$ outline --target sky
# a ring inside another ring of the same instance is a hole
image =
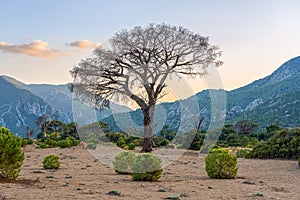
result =
[[[213,73],[220,77],[224,89],[231,90],[245,85],[253,81],[266,76],[270,74],[286,61],[300,55],[300,1],[296,0],[188,0],[125,0],[42,0],[0,0],[0,75],[7,75],[27,84],[36,83],[63,84],[73,81],[69,72],[80,60],[90,55],[93,49],[100,44],[106,44],[109,38],[115,33],[124,29],[130,29],[137,25],[145,26],[151,23],[164,23],[183,26],[204,36],[209,36],[211,43],[218,46],[224,53],[220,59],[225,63]],[[205,83],[195,80],[187,80],[195,93],[212,84]]]

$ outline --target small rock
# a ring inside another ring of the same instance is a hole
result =
[[[175,196],[169,196],[164,199],[179,200],[180,200],[180,197],[177,195],[173,195]]]
[[[54,178],[54,176],[48,175],[44,178]]]
[[[213,189],[213,187],[209,186],[208,185],[208,189]]]
[[[65,187],[68,186],[68,183],[64,183],[65,184],[61,185]]]
[[[87,164],[86,167],[92,167],[92,165]]]
[[[255,193],[257,194],[253,194],[253,196],[264,196],[264,195],[260,193]]]
[[[253,181],[251,180],[247,180],[242,182],[244,184],[255,185],[257,184]]]
[[[39,170],[35,170],[31,172],[34,173],[46,173]]]
[[[185,193],[183,194],[181,194],[180,197],[189,197],[189,195]]]
[[[43,189],[47,187],[45,185],[41,185],[40,187],[39,185],[39,189]]]
[[[158,192],[166,192],[166,190],[165,189],[161,187],[161,188],[158,189]]]
[[[115,190],[112,190],[107,193],[108,195],[119,196],[120,194],[121,193]]]
[[[69,179],[73,177],[70,175],[67,175],[64,177]]]
[[[77,190],[81,190],[81,188],[77,188]]]

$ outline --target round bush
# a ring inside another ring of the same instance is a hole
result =
[[[162,162],[160,158],[152,154],[148,153],[143,153],[137,155],[135,160],[132,166],[132,171],[131,175],[133,180],[138,181],[159,181],[157,180],[161,177],[162,169],[161,164]]]
[[[42,164],[43,162],[43,168],[48,169],[58,169],[60,165],[59,156],[52,154],[49,155],[44,157]]]
[[[116,156],[114,161],[113,162],[114,168],[116,173],[121,174],[130,174],[132,171],[132,166],[136,158],[135,154],[130,151],[122,151],[121,153]]]
[[[98,145],[93,142],[89,142],[86,147],[86,149],[96,149],[97,146]]]
[[[206,169],[207,174],[210,178],[225,179],[235,178],[237,174],[238,169],[237,166],[237,158],[227,151],[228,150],[222,149],[213,149],[208,155],[205,160],[206,165],[205,169]]]
[[[128,147],[130,151],[131,150],[134,150],[135,148],[135,144],[134,143],[130,143]]]
[[[21,148],[22,140],[20,137],[15,137],[13,133],[10,132],[10,130],[4,127],[0,127],[0,178],[7,179],[16,179],[18,176],[21,169],[24,159],[24,153],[23,153]]]
[[[117,146],[123,148],[126,146],[126,142],[124,138],[119,138],[117,141]]]

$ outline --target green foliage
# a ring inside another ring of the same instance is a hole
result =
[[[22,166],[24,159],[24,153],[23,153],[21,148],[22,140],[20,137],[15,137],[13,133],[10,132],[10,130],[4,127],[0,127],[0,178],[5,179],[16,179],[18,176]]]
[[[126,142],[124,138],[119,138],[117,141],[117,146],[123,148],[126,146]]]
[[[134,150],[135,148],[135,144],[134,143],[130,143],[128,146],[129,150]]]
[[[135,154],[133,152],[129,151],[122,151],[120,154],[116,155],[116,156],[113,162],[115,172],[119,174],[131,174],[132,170],[132,166],[136,158]]]
[[[148,153],[143,153],[137,155],[135,160],[132,166],[132,171],[131,175],[133,180],[138,181],[159,181],[157,180],[161,177],[162,169],[161,162],[162,164],[162,162],[160,158],[152,154]]]
[[[22,138],[21,141],[21,147],[23,147],[27,146],[28,142],[27,139]]]
[[[236,157],[239,158],[248,158],[250,151],[251,150],[245,149],[241,149],[236,152]]]
[[[171,141],[175,138],[176,134],[176,132],[167,125],[164,125],[160,132],[159,132],[158,136],[160,136],[170,141]]]
[[[90,142],[86,145],[86,149],[96,149],[97,146],[98,145],[93,142]]]
[[[280,158],[289,159],[293,158],[296,159],[299,157],[300,153],[300,128],[294,128],[290,130],[287,129],[283,129],[275,131],[271,137],[266,141],[262,142],[255,146],[249,154],[250,159],[251,158],[260,158],[267,159]]]
[[[247,147],[248,145],[251,141],[249,137],[245,136],[243,136],[240,142],[241,146],[243,147]]]
[[[298,165],[300,168],[300,158],[298,158]]]
[[[31,139],[27,139],[27,144],[30,145],[34,143],[35,142]]]
[[[48,138],[47,137],[44,141],[45,146],[48,148],[53,148],[58,146],[57,140],[56,142],[55,140]]]
[[[228,150],[222,149],[213,149],[208,155],[205,160],[206,166],[205,168],[208,176],[211,178],[224,179],[228,179],[235,178],[237,174],[238,169],[236,165],[237,165],[237,158],[227,151]]]
[[[153,139],[154,146],[153,144],[153,146],[157,147],[166,146],[170,141],[161,136],[154,135],[152,139]]]
[[[118,143],[116,142],[121,138],[125,139],[128,135],[124,134],[125,133],[116,132],[114,133],[107,133],[106,136],[109,140],[110,141],[114,143]]]
[[[66,140],[62,140],[58,142],[58,146],[61,148],[69,148],[73,146],[73,142],[71,140],[67,139]]]
[[[43,164],[43,168],[46,169],[58,169],[60,165],[59,156],[52,154],[49,155],[44,157],[42,164]]]

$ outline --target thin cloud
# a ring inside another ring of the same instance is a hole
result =
[[[100,45],[101,44],[97,44],[92,42],[88,40],[77,40],[75,41],[70,43],[66,43],[66,46],[73,47],[81,49],[84,49],[90,47],[99,47]]]
[[[38,40],[36,40],[32,42],[27,44],[12,44],[2,41],[0,41],[0,51],[1,51],[8,53],[12,53],[23,54],[30,56],[48,58],[52,58],[67,54],[67,52],[61,50],[50,48],[48,47],[48,43],[44,41]]]

